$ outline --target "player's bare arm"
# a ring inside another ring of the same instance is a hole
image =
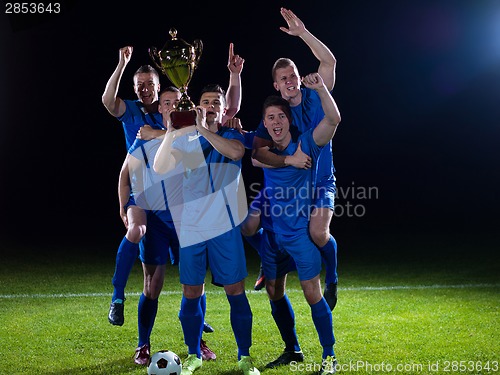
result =
[[[307,29],[302,21],[290,10],[285,8],[281,8],[280,12],[287,23],[288,28],[281,26],[280,30],[288,34],[288,35],[297,36],[301,38],[311,50],[314,55],[318,60],[320,64],[318,68],[318,72],[322,77],[325,84],[329,91],[330,91],[334,88],[336,75],[335,71],[336,67],[336,60],[333,54],[327,46],[317,38]]]
[[[118,90],[121,79],[126,66],[130,60],[133,52],[133,47],[129,46],[120,48],[119,53],[119,61],[115,69],[107,83],[102,98],[102,103],[111,115],[118,117],[124,114],[126,109],[124,101],[118,97]]]

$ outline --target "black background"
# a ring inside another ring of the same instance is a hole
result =
[[[131,44],[135,50],[121,82],[119,97],[135,99],[132,87],[132,73],[142,64],[151,63],[147,49],[152,46],[161,48],[168,39],[168,28],[175,27],[184,41],[203,40],[203,55],[189,87],[192,100],[205,83],[228,84],[227,55],[229,42],[235,42],[235,52],[244,57],[242,108],[239,115],[246,129],[254,129],[259,121],[263,98],[274,93],[270,71],[277,57],[292,57],[303,75],[317,70],[317,61],[302,40],[279,31],[279,26],[287,26],[279,12],[281,5],[290,8],[303,20],[307,28],[330,48],[337,59],[337,81],[333,93],[342,113],[342,122],[333,141],[338,188],[377,189],[378,196],[338,198],[338,205],[362,205],[363,217],[336,216],[331,228],[348,249],[349,241],[379,239],[414,242],[429,236],[443,238],[451,247],[461,242],[496,251],[499,225],[500,107],[500,4],[496,1],[395,1],[278,1],[229,3],[149,2],[104,2],[62,1],[60,15],[1,14],[0,70],[2,74],[0,121],[2,236],[5,242],[35,246],[109,243],[112,254],[125,231],[118,216],[117,183],[119,169],[126,153],[122,125],[106,111],[100,100],[107,81],[118,61],[118,49]],[[245,182],[261,181],[261,171],[250,166],[248,153],[244,161]],[[160,77],[164,86],[171,84],[165,77]]]

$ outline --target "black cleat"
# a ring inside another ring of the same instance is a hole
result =
[[[335,283],[328,283],[324,291],[324,297],[328,304],[331,310],[333,311],[337,303],[337,284]]]
[[[108,316],[108,320],[112,325],[116,325],[121,326],[124,324],[124,303],[122,302],[123,303],[111,302]]]
[[[204,321],[203,332],[208,333],[213,333],[215,330],[214,329],[209,323],[205,322]]]
[[[259,274],[254,285],[254,290],[258,291],[262,289],[265,285],[265,276],[262,269],[262,265],[260,268]]]
[[[290,351],[284,351],[277,359],[271,362],[266,365],[266,368],[274,368],[279,366],[291,364],[289,363],[293,362],[303,362],[304,358],[303,354],[300,350],[300,352]]]

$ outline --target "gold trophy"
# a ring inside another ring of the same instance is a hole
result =
[[[190,99],[187,93],[187,87],[198,64],[200,59],[203,47],[201,40],[194,40],[192,45],[177,37],[177,29],[171,28],[169,32],[172,39],[166,42],[161,50],[157,51],[156,47],[151,47],[149,50],[150,57],[158,68],[181,92],[181,97],[180,101],[176,106],[176,111],[171,113],[172,126],[176,129],[196,124],[196,111],[194,111],[195,105]]]

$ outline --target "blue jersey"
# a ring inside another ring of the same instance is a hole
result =
[[[122,122],[125,138],[127,151],[131,147],[135,140],[140,127],[147,124],[148,125],[155,129],[163,129],[162,118],[161,114],[159,112],[151,113],[147,113],[142,102],[138,100],[124,100],[126,105],[126,109],[123,115],[116,118]]]
[[[293,119],[290,130],[293,138],[294,132],[298,131],[300,135],[310,129],[314,130],[324,117],[324,113],[319,96],[316,91],[308,88],[301,87],[302,99],[300,105],[291,107],[292,117]],[[335,178],[334,174],[335,170],[332,157],[332,146],[330,141],[322,150],[318,160],[316,173],[318,186],[335,184]],[[255,136],[264,139],[272,140],[270,136],[262,121],[261,121],[256,131]]]
[[[182,153],[180,160],[182,165],[181,172],[183,179],[181,186],[182,194],[182,200],[173,202],[169,196],[170,207],[179,236],[181,247],[190,246],[216,237],[238,226],[246,216],[247,212],[246,196],[241,175],[241,160],[234,161],[218,152],[206,139],[195,131],[173,140],[172,148]],[[237,140],[244,143],[243,136],[236,130],[222,126],[216,134],[224,138]],[[172,190],[167,186],[167,191]]]
[[[162,141],[163,137],[159,137],[148,141],[136,139],[127,152],[134,158],[129,160],[129,176],[131,188],[131,194],[133,197],[136,205],[146,210],[157,211],[167,211],[161,215],[167,220],[172,220],[168,206],[166,187],[165,182],[166,174],[159,174],[154,171],[153,166],[154,157]]]
[[[280,234],[295,234],[303,229],[307,230],[315,196],[315,166],[323,148],[315,144],[311,129],[300,135],[297,141],[292,140],[286,148],[281,151],[274,149],[270,150],[279,155],[291,155],[296,151],[299,141],[303,151],[311,157],[313,165],[311,169],[283,168],[263,168],[266,186],[261,190],[264,197],[264,205],[261,217],[263,228],[272,232]]]

